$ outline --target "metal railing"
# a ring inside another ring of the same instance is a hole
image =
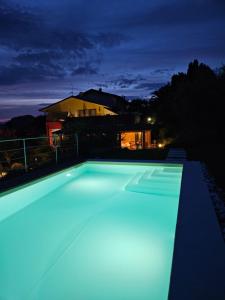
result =
[[[40,168],[45,165],[49,165],[51,169],[55,165],[68,161],[68,163],[75,161],[77,159],[115,158],[120,159],[142,159],[146,156],[148,160],[150,154],[145,152],[131,151],[126,148],[121,150],[121,143],[119,133],[112,131],[109,132],[96,132],[91,133],[87,132],[78,133],[64,134],[54,134],[51,136],[47,136],[1,140],[0,141],[0,183],[5,179],[31,171]],[[155,150],[155,155],[157,156],[158,145],[155,143],[148,150]],[[154,157],[154,152],[151,156]]]
[[[51,137],[47,136],[24,138],[10,139],[4,140],[0,140],[0,180],[5,177],[13,176],[13,175],[31,171],[40,167],[47,164],[58,164],[59,162],[63,162],[69,159],[75,159],[79,157],[79,143],[77,134],[69,135],[62,135],[64,134],[56,135],[53,134]]]

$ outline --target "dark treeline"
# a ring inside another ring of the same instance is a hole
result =
[[[21,116],[15,117],[10,120],[0,127],[0,139],[13,138],[28,137],[44,135],[46,133],[45,116],[39,116],[35,117],[31,115],[23,115],[25,116]]]
[[[214,175],[218,185],[225,191],[224,173],[225,161],[225,133],[224,129],[225,113],[225,65],[216,71],[214,71],[206,65],[195,60],[189,64],[187,72],[174,75],[169,83],[154,93],[155,97],[153,102],[154,110],[157,116],[157,120],[156,124],[159,133],[159,137],[163,139],[171,140],[175,146],[182,146],[187,150],[188,158],[192,160],[199,160],[205,162],[210,173]]]
[[[221,67],[218,71],[214,71],[206,65],[195,60],[189,64],[187,73],[180,73],[172,76],[171,82],[164,86],[154,93],[154,109],[157,115],[157,123],[162,136],[173,138],[175,142],[184,146],[212,144],[219,144],[224,142],[225,134],[224,130],[225,112],[225,66]]]

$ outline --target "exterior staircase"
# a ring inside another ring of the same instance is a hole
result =
[[[186,161],[187,157],[186,155],[186,151],[182,148],[170,148],[166,160],[167,161],[183,162]]]

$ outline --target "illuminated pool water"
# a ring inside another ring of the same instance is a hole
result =
[[[24,187],[2,195],[0,199],[0,300],[12,299],[53,300],[162,300],[167,299],[168,295],[177,216],[182,170],[182,165],[119,163],[103,163],[89,162],[45,178]]]

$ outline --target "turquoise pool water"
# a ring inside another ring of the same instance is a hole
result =
[[[179,165],[132,163],[104,163],[88,162],[81,165],[50,176],[6,194],[2,194],[0,200],[0,300],[7,300],[52,300],[165,300],[168,296],[181,180],[183,166]]]

